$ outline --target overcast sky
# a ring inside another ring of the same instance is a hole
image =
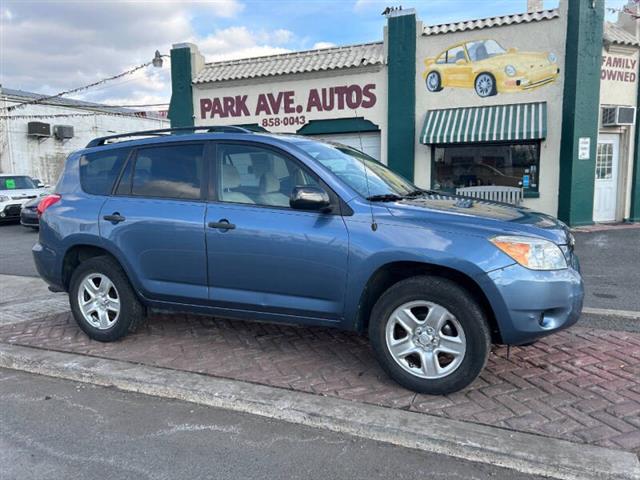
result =
[[[385,21],[380,12],[388,5],[402,4],[404,8],[415,7],[424,23],[433,24],[526,11],[526,0],[430,0],[394,2],[389,0],[206,0],[199,1],[128,0],[0,0],[0,83],[5,87],[50,94],[88,84],[151,60],[156,49],[168,54],[172,44],[187,41],[196,43],[209,61],[381,40]],[[169,65],[161,69],[148,68],[132,75],[90,90],[73,98],[116,104],[168,102],[170,94]],[[626,0],[607,0],[607,7],[620,7]],[[557,7],[559,0],[545,0],[545,8]]]

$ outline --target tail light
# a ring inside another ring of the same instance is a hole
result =
[[[61,200],[61,195],[57,194],[50,194],[42,199],[39,203],[37,207],[37,212],[39,217],[51,206]]]

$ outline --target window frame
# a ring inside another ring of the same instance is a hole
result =
[[[524,198],[540,198],[541,172],[542,139],[533,139],[531,140],[503,141],[501,142],[484,142],[462,143],[431,144],[431,177],[430,182],[431,188],[435,188],[434,185],[436,182],[436,169],[437,165],[436,158],[436,148],[443,148],[476,147],[493,147],[523,145],[538,145],[538,157],[536,166],[537,170],[536,175],[537,179],[536,183],[537,187],[534,189],[528,188],[523,188],[523,194]]]
[[[112,189],[111,195],[113,196],[143,199],[166,200],[175,201],[198,202],[202,203],[207,201],[207,191],[211,150],[210,142],[201,140],[185,141],[148,144],[132,148],[132,150],[121,168],[120,173]],[[138,195],[133,193],[132,189],[135,169],[139,151],[148,149],[167,148],[187,145],[199,145],[202,149],[202,172],[200,180],[200,193],[198,198],[171,197],[163,196]],[[119,187],[125,175],[130,169],[129,184],[126,193],[118,193]]]
[[[293,155],[279,148],[272,145],[259,142],[231,140],[215,140],[211,142],[212,144],[212,153],[210,157],[209,180],[209,184],[207,202],[227,205],[276,210],[295,213],[302,213],[320,215],[352,215],[353,211],[348,206],[334,190],[315,172]],[[247,203],[225,201],[219,198],[218,183],[219,178],[218,151],[220,147],[227,145],[234,145],[247,146],[267,150],[279,155],[292,162],[308,175],[317,180],[319,186],[325,190],[329,196],[331,211],[326,212],[311,210],[294,209],[289,206],[285,206],[267,205],[255,203],[251,204]]]
[[[130,146],[122,146],[110,149],[98,150],[92,152],[80,154],[77,159],[79,185],[81,190],[84,194],[98,196],[111,196],[114,190],[117,186],[119,184],[122,173],[132,154],[133,150]],[[120,167],[114,178],[111,185],[105,192],[101,194],[88,192],[85,188],[83,180],[81,161],[83,157],[89,155],[104,154],[108,154],[110,151],[118,155],[123,155]],[[59,181],[63,178],[61,174]]]

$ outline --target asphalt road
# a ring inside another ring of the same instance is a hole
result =
[[[19,372],[0,369],[0,462],[3,480],[34,478],[61,479],[164,479],[189,478],[262,480],[272,478],[303,479],[307,480],[339,478],[360,479],[490,479],[534,480],[542,477],[526,475],[500,468],[423,452],[327,431],[234,412]]]
[[[588,233],[576,233],[576,250],[581,262],[586,288],[585,306],[597,308],[640,311],[640,235],[640,228]],[[31,247],[37,240],[37,232],[17,224],[0,224],[0,274],[31,276],[38,276],[31,255]]]

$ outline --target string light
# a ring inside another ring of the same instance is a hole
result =
[[[110,116],[130,117],[137,118],[145,118],[157,120],[164,120],[165,118],[159,115],[157,117],[149,116],[146,112],[130,113],[108,112],[93,112],[91,113],[76,113],[54,114],[45,114],[23,115],[0,115],[0,119],[4,120],[21,119],[34,119],[57,118],[78,117],[99,116],[97,115]]]

